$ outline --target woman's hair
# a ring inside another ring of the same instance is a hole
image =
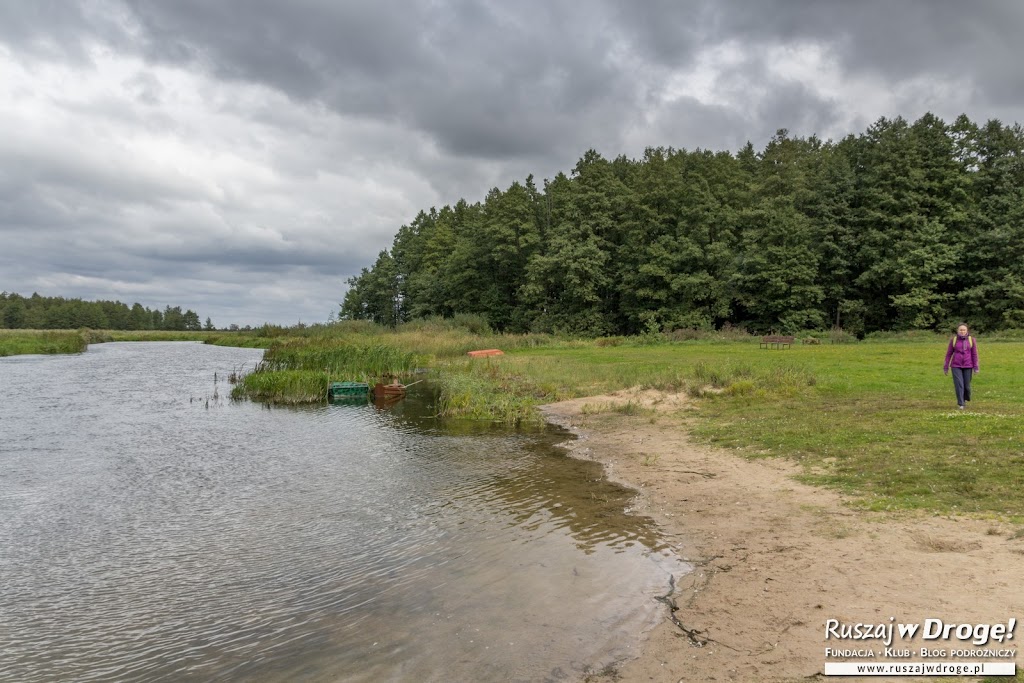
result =
[[[970,329],[969,325],[965,322],[960,322],[955,326],[954,331],[958,331],[960,326],[966,327],[969,331]]]

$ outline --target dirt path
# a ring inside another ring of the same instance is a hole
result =
[[[797,467],[780,459],[750,461],[730,452],[703,447],[688,440],[685,424],[690,407],[684,396],[622,391],[613,395],[568,401],[545,407],[547,418],[576,432],[580,438],[567,444],[576,456],[603,462],[610,477],[639,491],[635,511],[655,518],[680,555],[695,564],[693,573],[679,578],[673,598],[678,608],[649,634],[641,656],[590,680],[649,681],[750,681],[795,680],[822,675],[826,648],[873,647],[877,656],[867,663],[886,662],[880,642],[825,641],[826,620],[871,624],[941,619],[946,623],[995,624],[1024,618],[1024,537],[1013,538],[1014,527],[995,521],[880,515],[851,510],[837,493],[795,482]],[[893,647],[910,647],[917,662],[920,647],[971,648],[970,642],[897,640]],[[653,408],[653,413],[629,416],[611,409],[629,401]],[[1017,626],[1014,639],[989,646],[1016,650],[1024,637],[1024,627]]]

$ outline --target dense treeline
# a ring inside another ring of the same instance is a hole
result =
[[[167,306],[164,311],[147,309],[137,302],[130,307],[119,301],[87,301],[57,297],[44,297],[36,293],[29,297],[24,297],[16,293],[1,292],[0,297],[0,328],[13,329],[75,329],[82,328],[120,330],[189,330],[214,329],[210,318],[202,325],[197,314],[190,309],[183,312],[180,306]]]
[[[1024,326],[1024,130],[992,120],[980,127],[963,115],[950,125],[929,113],[911,124],[902,118],[878,120],[863,133],[837,142],[793,137],[781,129],[759,154],[749,144],[737,153],[648,148],[642,159],[607,159],[589,150],[571,171],[537,187],[532,177],[488,194],[482,201],[423,211],[398,231],[390,250],[381,252],[375,263],[350,280],[341,316],[393,325],[416,317],[482,314],[499,331],[552,331],[596,335],[736,325],[758,332],[841,327],[853,333],[912,328],[947,328],[962,318],[983,329]]]

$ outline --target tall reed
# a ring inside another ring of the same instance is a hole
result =
[[[0,356],[5,356],[29,354],[64,354],[79,353],[85,351],[89,342],[84,334],[78,331],[32,330],[22,330],[0,330]]]
[[[358,377],[362,378],[404,374],[416,368],[421,361],[421,355],[391,345],[379,343],[362,345],[346,340],[298,339],[287,339],[273,344],[265,353],[263,363],[267,370],[313,370],[322,371],[334,376]]]
[[[290,404],[298,404],[325,401],[331,378],[326,372],[303,370],[257,371],[245,375],[232,389],[231,396],[236,399],[244,398],[271,403]]]
[[[354,338],[317,337],[277,338],[266,351],[263,360],[255,370],[241,379],[232,391],[233,398],[247,397],[255,400],[293,404],[325,401],[330,382],[352,380],[373,383],[387,377],[407,375],[426,360],[419,354],[388,344]]]

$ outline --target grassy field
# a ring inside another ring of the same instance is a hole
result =
[[[687,424],[698,439],[738,450],[750,457],[787,456],[804,465],[806,481],[835,487],[855,495],[869,509],[924,509],[938,511],[1024,515],[1024,342],[981,344],[981,373],[975,377],[972,408],[957,411],[950,379],[941,373],[945,339],[935,336],[933,343],[885,342],[797,347],[783,351],[764,351],[755,344],[708,344],[700,342],[636,348],[572,348],[522,352],[500,359],[501,372],[521,376],[560,397],[592,395],[631,385],[667,389],[682,389],[699,398],[695,415]]]

